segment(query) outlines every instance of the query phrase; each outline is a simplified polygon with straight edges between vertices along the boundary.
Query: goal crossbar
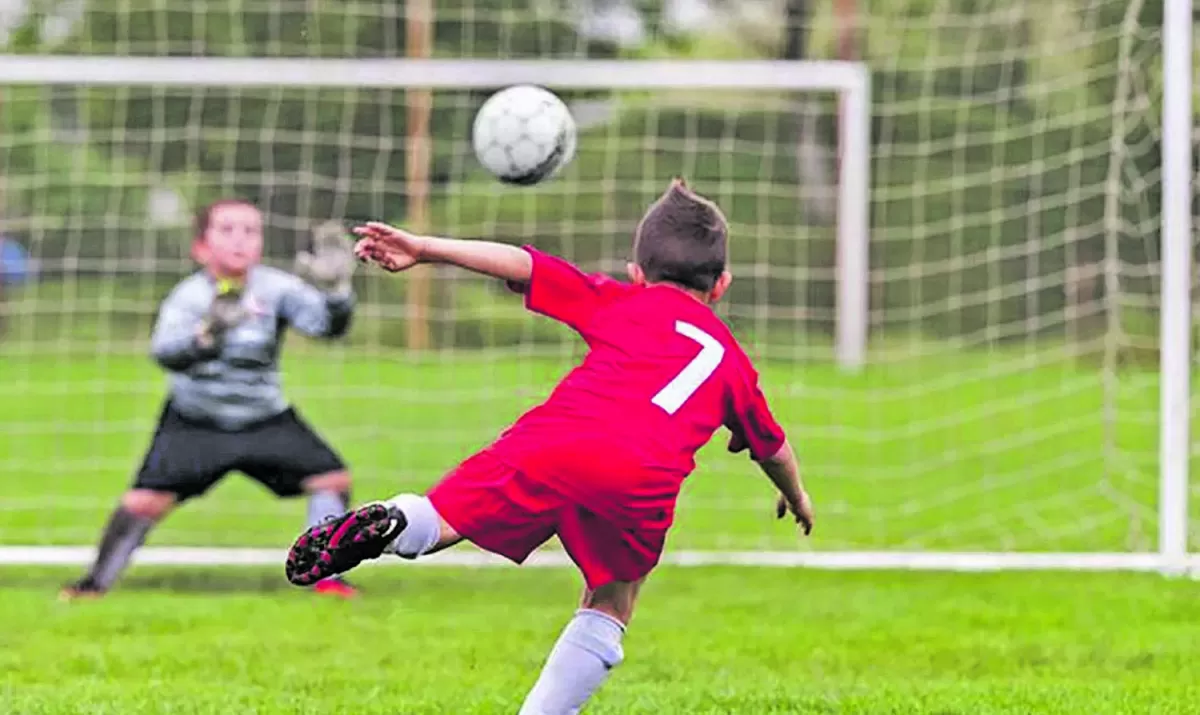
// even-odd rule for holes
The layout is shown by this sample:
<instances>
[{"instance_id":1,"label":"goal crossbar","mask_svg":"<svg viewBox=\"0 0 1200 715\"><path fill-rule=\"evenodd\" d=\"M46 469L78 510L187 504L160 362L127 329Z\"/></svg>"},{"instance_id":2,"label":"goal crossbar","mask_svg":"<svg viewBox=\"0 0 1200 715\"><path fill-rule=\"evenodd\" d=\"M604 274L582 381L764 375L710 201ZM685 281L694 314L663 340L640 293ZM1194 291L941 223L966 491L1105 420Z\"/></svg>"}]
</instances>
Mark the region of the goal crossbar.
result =
<instances>
[{"instance_id":1,"label":"goal crossbar","mask_svg":"<svg viewBox=\"0 0 1200 715\"><path fill-rule=\"evenodd\" d=\"M715 89L769 89L805 91L862 89L868 85L868 71L862 63L840 61L736 60L725 61L631 60L348 59L82 56L33 56L0 54L0 84L225 87L373 88L484 89L524 83L563 88L598 89L710 88Z\"/></svg>"}]
</instances>

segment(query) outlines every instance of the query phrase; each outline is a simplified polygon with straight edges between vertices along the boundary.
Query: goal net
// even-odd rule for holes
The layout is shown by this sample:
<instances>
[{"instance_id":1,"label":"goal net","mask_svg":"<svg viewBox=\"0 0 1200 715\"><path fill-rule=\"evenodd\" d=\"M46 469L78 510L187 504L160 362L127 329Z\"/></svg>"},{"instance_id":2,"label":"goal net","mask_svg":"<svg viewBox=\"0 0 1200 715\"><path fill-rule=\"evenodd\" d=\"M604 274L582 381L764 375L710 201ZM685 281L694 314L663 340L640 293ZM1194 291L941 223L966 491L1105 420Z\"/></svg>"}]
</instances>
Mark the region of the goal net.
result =
<instances>
[{"instance_id":1,"label":"goal net","mask_svg":"<svg viewBox=\"0 0 1200 715\"><path fill-rule=\"evenodd\" d=\"M1157 548L1160 21L1151 5L1123 0L880 2L858 21L871 98L859 65L824 62L689 65L671 57L709 51L748 59L783 41L762 28L782 27L782 18L689 26L689 46L677 3L595 3L589 14L553 2L459 0L440 4L432 27L437 57L421 68L384 58L403 57L404 4L216 1L179 9L135 1L60 5L59 14L0 17L0 229L6 246L0 335L0 552L77 560L89 548L146 447L166 386L147 356L147 337L159 300L192 269L188 251L190 211L220 196L250 197L266 212L268 263L287 267L317 222L381 217L467 238L530 242L588 268L618 273L639 214L675 174L721 204L733 224L730 298L719 308L763 369L764 388L802 456L820 524L809 541L774 520L770 485L743 459L713 443L685 488L671 552L701 559L869 564L938 562L937 554L1085 554L1059 564L1150 564ZM286 394L349 460L360 501L424 488L543 396L581 353L581 343L557 326L526 314L494 284L452 271L395 279L362 270L356 280L361 310L348 340L328 346L291 338L283 354ZM570 102L581 128L579 154L562 175L536 188L504 188L477 168L469 144L471 117L489 90L512 82L542 83ZM232 475L209 495L188 504L152 535L151 545L280 549L299 530L303 504L273 501L259 486ZM811 59L834 56L837 24L824 3L815 4L805 46ZM610 66L613 54L659 57L652 64ZM869 324L864 369L846 371ZM84 551L19 552L11 546L81 547ZM415 135L427 99L429 136Z\"/></svg>"}]
</instances>

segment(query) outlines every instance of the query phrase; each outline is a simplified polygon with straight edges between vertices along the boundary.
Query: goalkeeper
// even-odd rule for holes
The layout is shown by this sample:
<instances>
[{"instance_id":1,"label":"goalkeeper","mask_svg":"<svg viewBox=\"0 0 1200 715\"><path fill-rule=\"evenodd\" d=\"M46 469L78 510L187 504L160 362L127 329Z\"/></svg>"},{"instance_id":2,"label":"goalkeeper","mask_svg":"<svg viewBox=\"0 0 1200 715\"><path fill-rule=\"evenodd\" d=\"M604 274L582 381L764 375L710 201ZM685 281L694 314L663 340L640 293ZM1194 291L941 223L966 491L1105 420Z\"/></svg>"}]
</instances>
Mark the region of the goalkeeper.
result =
<instances>
[{"instance_id":1,"label":"goalkeeper","mask_svg":"<svg viewBox=\"0 0 1200 715\"><path fill-rule=\"evenodd\" d=\"M314 251L297 256L297 276L259 264L263 248L263 215L253 204L238 200L221 200L199 213L192 255L203 268L177 285L161 305L152 337L152 357L170 374L170 391L148 450L132 487L122 496L101 537L96 560L85 576L62 591L64 599L101 595L108 591L150 530L176 506L205 492L231 471L241 471L283 498L308 494L308 520L311 525L348 510L351 477L339 456L289 405L281 391L278 364L282 338L287 326L314 337L337 338L348 332L354 306L351 279L355 263L352 247L338 223L326 223L316 229ZM352 586L331 578L316 585L317 591L345 597L355 595Z\"/></svg>"}]
</instances>

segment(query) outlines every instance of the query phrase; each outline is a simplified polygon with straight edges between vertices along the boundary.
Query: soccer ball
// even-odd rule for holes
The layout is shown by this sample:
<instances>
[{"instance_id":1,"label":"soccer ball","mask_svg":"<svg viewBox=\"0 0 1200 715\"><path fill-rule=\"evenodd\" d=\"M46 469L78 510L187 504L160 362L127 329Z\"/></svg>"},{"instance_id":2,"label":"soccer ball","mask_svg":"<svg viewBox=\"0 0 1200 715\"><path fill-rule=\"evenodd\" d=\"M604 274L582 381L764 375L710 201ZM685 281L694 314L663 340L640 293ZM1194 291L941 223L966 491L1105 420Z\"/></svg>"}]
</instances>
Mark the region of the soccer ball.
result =
<instances>
[{"instance_id":1,"label":"soccer ball","mask_svg":"<svg viewBox=\"0 0 1200 715\"><path fill-rule=\"evenodd\" d=\"M476 114L473 126L473 146L478 161L503 183L526 186L534 185L554 175L573 158L576 146L576 125L566 105L553 93L537 86L517 85L501 90L487 99Z\"/></svg>"}]
</instances>

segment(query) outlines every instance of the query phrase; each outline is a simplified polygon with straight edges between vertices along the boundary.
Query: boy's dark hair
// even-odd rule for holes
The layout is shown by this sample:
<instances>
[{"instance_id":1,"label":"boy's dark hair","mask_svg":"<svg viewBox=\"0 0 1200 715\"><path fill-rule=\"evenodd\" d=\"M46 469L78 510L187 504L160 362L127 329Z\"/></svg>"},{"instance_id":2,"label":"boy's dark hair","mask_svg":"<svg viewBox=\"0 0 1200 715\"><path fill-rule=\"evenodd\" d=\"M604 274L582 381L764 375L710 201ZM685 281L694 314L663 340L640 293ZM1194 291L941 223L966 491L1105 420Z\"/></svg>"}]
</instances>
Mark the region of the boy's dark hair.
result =
<instances>
[{"instance_id":1,"label":"boy's dark hair","mask_svg":"<svg viewBox=\"0 0 1200 715\"><path fill-rule=\"evenodd\" d=\"M676 177L665 192L647 211L639 223L634 238L634 260L650 282L668 282L690 289L702 291L710 291L726 268L728 230L725 217L715 204L693 192L682 178Z\"/></svg>"}]
</instances>

